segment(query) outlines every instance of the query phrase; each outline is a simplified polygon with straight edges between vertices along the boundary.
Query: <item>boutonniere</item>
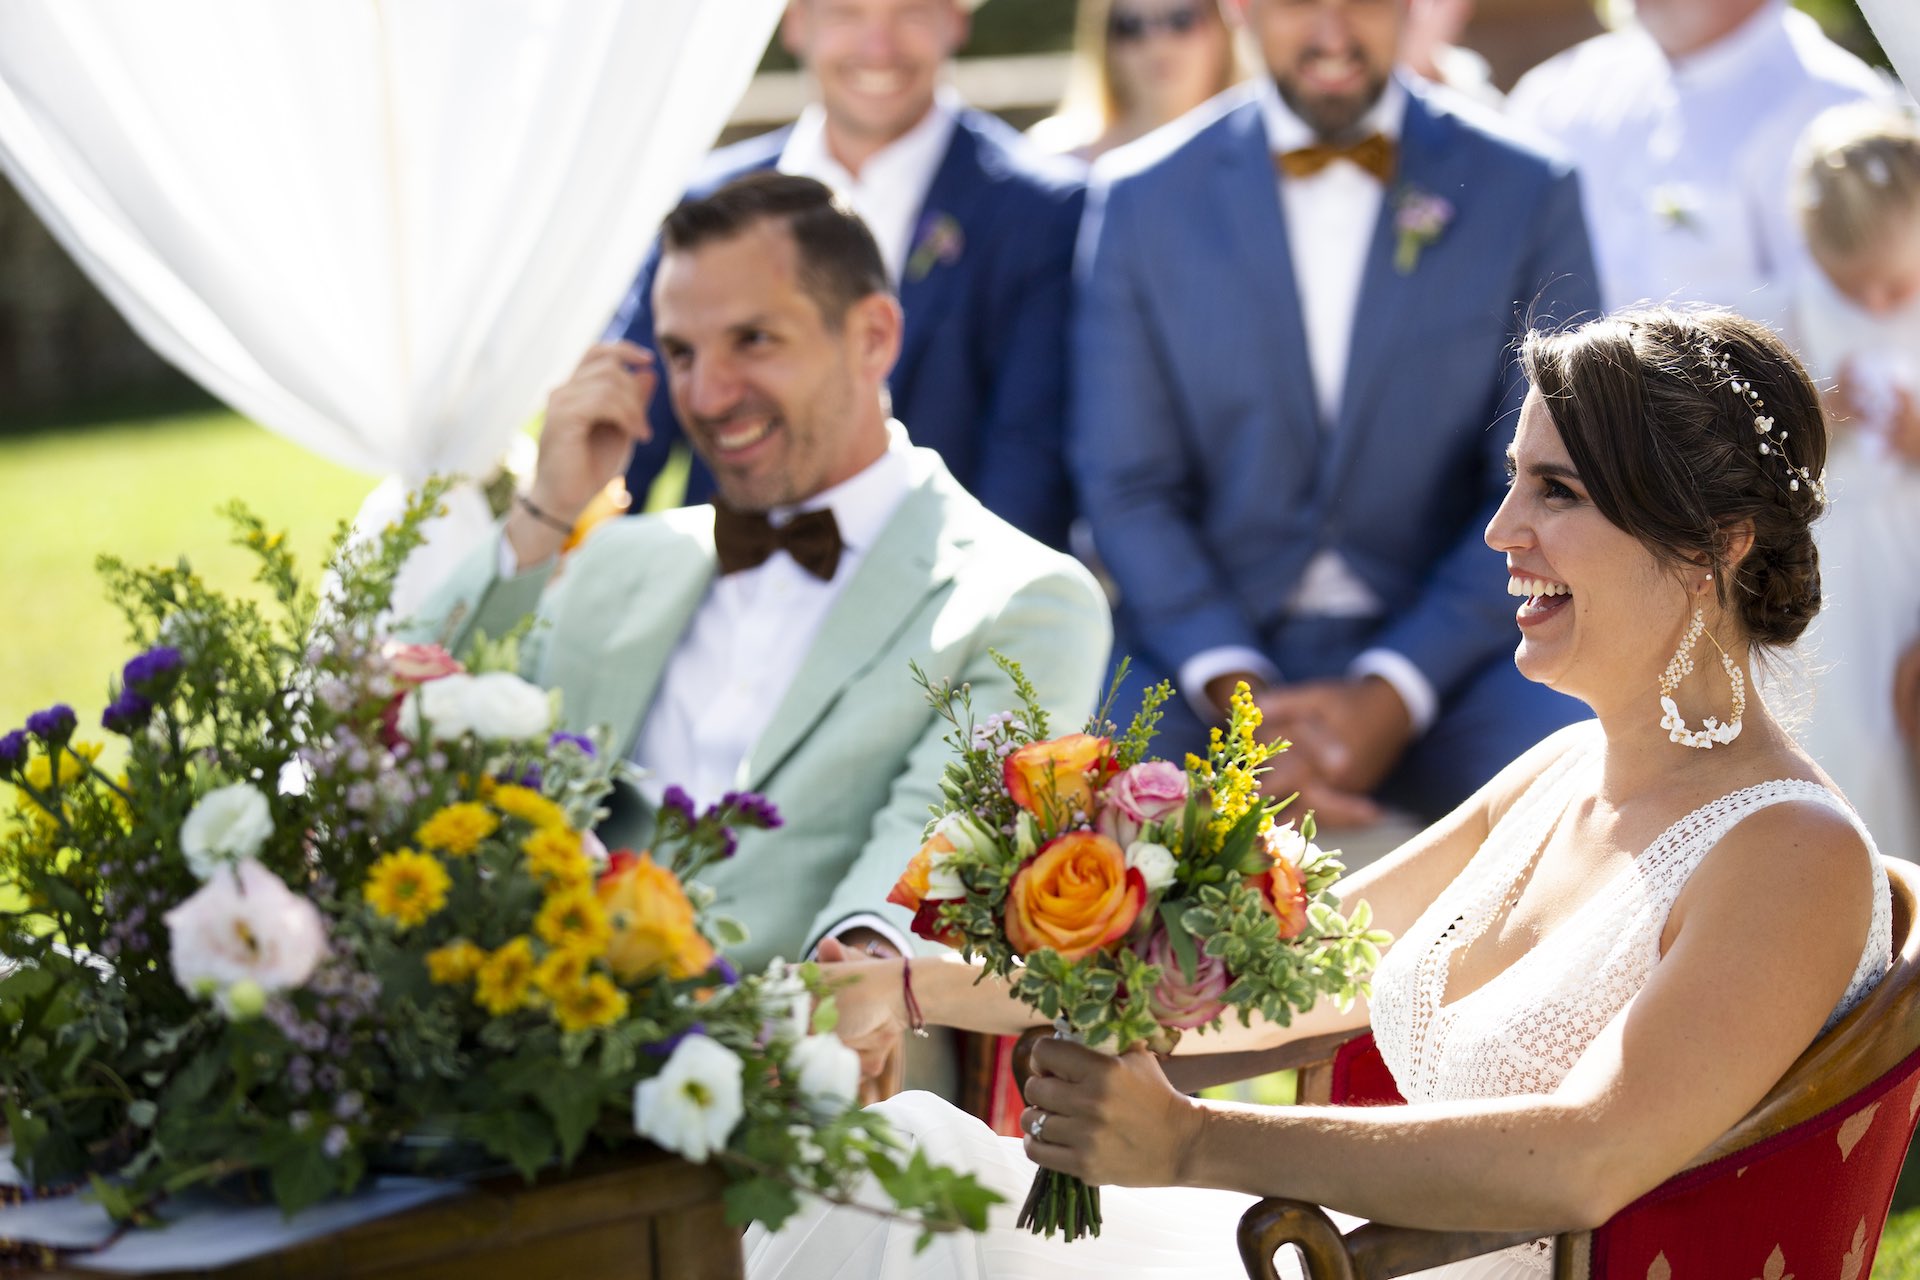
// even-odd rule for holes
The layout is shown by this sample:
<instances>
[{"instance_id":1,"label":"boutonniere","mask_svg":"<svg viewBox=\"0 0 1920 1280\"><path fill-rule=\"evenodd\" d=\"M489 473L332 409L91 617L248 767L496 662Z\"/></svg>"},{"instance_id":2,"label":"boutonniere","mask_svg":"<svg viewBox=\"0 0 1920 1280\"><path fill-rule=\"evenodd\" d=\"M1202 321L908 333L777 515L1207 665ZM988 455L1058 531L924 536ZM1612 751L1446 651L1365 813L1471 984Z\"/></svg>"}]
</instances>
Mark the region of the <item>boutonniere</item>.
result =
<instances>
[{"instance_id":1,"label":"boutonniere","mask_svg":"<svg viewBox=\"0 0 1920 1280\"><path fill-rule=\"evenodd\" d=\"M958 222L949 214L931 212L924 217L909 256L904 273L907 282L917 282L926 278L936 265L957 263L964 249L964 234Z\"/></svg>"},{"instance_id":2,"label":"boutonniere","mask_svg":"<svg viewBox=\"0 0 1920 1280\"><path fill-rule=\"evenodd\" d=\"M1403 186L1396 196L1394 225L1397 234L1395 260L1396 269L1402 274L1409 274L1415 269L1421 252L1438 240L1455 215L1454 206L1444 198L1410 186Z\"/></svg>"},{"instance_id":3,"label":"boutonniere","mask_svg":"<svg viewBox=\"0 0 1920 1280\"><path fill-rule=\"evenodd\" d=\"M1668 183L1654 187L1649 197L1652 210L1661 223L1670 229L1698 232L1700 228L1698 216L1700 202L1697 194L1688 184Z\"/></svg>"}]
</instances>

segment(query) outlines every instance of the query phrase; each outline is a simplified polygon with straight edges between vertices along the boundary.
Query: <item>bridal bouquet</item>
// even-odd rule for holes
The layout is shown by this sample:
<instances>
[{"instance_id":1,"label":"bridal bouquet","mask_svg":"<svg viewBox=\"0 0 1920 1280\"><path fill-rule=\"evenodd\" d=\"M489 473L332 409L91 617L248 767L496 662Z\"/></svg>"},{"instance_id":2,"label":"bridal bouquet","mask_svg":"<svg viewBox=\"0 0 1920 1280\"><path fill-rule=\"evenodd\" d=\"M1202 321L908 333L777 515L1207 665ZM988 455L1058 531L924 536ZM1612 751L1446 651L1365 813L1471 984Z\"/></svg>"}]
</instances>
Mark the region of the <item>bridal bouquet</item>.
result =
<instances>
[{"instance_id":1,"label":"bridal bouquet","mask_svg":"<svg viewBox=\"0 0 1920 1280\"><path fill-rule=\"evenodd\" d=\"M590 832L624 763L608 760L603 736L556 732L554 699L506 670L470 670L435 646L395 644L384 629L392 582L437 499L431 489L376 542L338 545L325 600L303 587L278 538L244 510L232 514L273 601L266 607L217 595L188 568L101 566L141 652L125 665L101 725L113 749L56 705L0 739L0 777L17 795L12 821L0 821L0 1100L18 1166L41 1188L88 1182L115 1218L140 1221L157 1197L213 1182L261 1184L287 1213L358 1186L371 1171L467 1172L507 1164L527 1175L570 1163L587 1147L651 1142L730 1173L729 1217L778 1224L806 1190L843 1198L866 1172L930 1226L983 1225L987 1192L902 1150L883 1123L854 1109L858 1059L829 1033L833 1013L810 966L737 975L717 949L739 935L692 877L733 850L736 828L778 825L766 801L739 793L703 810L670 789L649 852L606 852ZM509 661L512 636L479 660Z\"/></svg>"},{"instance_id":2,"label":"bridal bouquet","mask_svg":"<svg viewBox=\"0 0 1920 1280\"><path fill-rule=\"evenodd\" d=\"M958 752L940 783L946 803L889 899L913 911L915 934L951 946L1010 982L1014 994L1056 1025L1056 1033L1116 1054L1140 1046L1167 1053L1183 1031L1216 1028L1230 1011L1245 1025L1255 1014L1283 1026L1325 994L1345 1003L1361 993L1388 937L1374 929L1366 902L1344 916L1330 890L1343 867L1314 843L1313 819L1278 825L1279 804L1261 798L1257 775L1276 746L1255 739L1260 716L1245 685L1235 691L1229 727L1213 729L1209 752L1179 765L1147 755L1167 685L1150 690L1126 732L1117 736L1104 708L1082 732L1049 738L1047 721L1017 663L995 655L1024 704L976 723L967 690L921 680L937 710L956 727L949 740ZM1067 1176L1042 1170L1021 1214L1021 1226L1073 1239L1101 1228L1097 1190Z\"/></svg>"}]
</instances>

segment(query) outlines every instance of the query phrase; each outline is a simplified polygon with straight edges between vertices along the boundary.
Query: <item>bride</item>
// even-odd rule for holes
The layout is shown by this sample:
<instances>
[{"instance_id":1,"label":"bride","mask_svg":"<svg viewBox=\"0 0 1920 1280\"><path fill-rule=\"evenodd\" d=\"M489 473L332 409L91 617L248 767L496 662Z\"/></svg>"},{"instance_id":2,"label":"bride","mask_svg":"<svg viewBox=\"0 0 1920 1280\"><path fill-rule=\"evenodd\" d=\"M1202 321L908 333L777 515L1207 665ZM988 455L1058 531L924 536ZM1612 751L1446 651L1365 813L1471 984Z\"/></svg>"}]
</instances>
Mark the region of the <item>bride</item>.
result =
<instances>
[{"instance_id":1,"label":"bride","mask_svg":"<svg viewBox=\"0 0 1920 1280\"><path fill-rule=\"evenodd\" d=\"M1509 455L1513 483L1485 538L1507 561L1523 674L1586 701L1597 717L1545 740L1428 832L1344 884L1398 938L1375 975L1371 1008L1316 1007L1285 1029L1259 1024L1186 1038L1182 1052L1242 1049L1369 1023L1409 1106L1388 1108L1268 1108L1187 1098L1171 1087L1150 1053L1110 1057L1057 1041L1037 1046L1023 1141L1002 1138L927 1094L903 1094L881 1108L933 1158L973 1170L1007 1198L983 1236L946 1235L916 1256L913 1227L822 1205L746 1242L754 1280L1238 1275L1233 1227L1253 1196L1282 1195L1417 1227L1563 1230L1596 1225L1673 1173L1750 1109L1816 1035L1869 989L1889 964L1890 894L1870 839L1842 798L1763 706L1750 680L1755 653L1793 643L1819 607L1819 574L1809 526L1824 508L1825 433L1815 390L1771 332L1728 313L1641 311L1527 339L1521 359L1531 386ZM1011 1034L1039 1020L968 965L925 958L838 965L841 1036L876 1061L909 1024L903 976L928 1021ZM1104 1234L1070 1244L1034 1237L1011 1223L1038 1163L1103 1185ZM1459 1278L1547 1275L1545 1242L1422 1274Z\"/></svg>"}]
</instances>

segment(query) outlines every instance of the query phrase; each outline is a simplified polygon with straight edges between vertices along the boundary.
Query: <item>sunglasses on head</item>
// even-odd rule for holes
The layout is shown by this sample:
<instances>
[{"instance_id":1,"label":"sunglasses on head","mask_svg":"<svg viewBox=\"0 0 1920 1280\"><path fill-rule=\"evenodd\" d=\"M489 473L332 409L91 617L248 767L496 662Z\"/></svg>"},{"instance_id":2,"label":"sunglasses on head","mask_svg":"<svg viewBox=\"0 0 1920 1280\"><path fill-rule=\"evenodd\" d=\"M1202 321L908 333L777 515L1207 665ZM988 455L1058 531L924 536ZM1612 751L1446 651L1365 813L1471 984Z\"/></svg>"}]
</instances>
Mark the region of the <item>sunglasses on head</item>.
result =
<instances>
[{"instance_id":1,"label":"sunglasses on head","mask_svg":"<svg viewBox=\"0 0 1920 1280\"><path fill-rule=\"evenodd\" d=\"M1123 43L1143 40L1157 29L1172 35L1182 35L1191 32L1201 24L1204 14L1199 4L1189 4L1157 15L1134 13L1116 9L1109 16L1108 28L1110 40Z\"/></svg>"}]
</instances>

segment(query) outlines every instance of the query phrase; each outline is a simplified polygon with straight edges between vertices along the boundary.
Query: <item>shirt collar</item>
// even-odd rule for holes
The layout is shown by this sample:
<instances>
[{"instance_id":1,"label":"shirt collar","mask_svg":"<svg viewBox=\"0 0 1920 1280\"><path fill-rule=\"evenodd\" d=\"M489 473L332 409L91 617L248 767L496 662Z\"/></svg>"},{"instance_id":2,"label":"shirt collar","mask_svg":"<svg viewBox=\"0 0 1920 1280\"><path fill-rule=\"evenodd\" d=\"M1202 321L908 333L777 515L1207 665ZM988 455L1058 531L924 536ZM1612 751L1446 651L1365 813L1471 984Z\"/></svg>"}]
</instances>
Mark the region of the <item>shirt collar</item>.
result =
<instances>
[{"instance_id":1,"label":"shirt collar","mask_svg":"<svg viewBox=\"0 0 1920 1280\"><path fill-rule=\"evenodd\" d=\"M910 455L912 446L903 425L896 420L888 422L889 441L886 451L870 465L843 482L792 505L769 509L769 522L779 527L800 513L831 508L844 545L852 552L863 553L870 548L911 487Z\"/></svg>"},{"instance_id":2,"label":"shirt collar","mask_svg":"<svg viewBox=\"0 0 1920 1280\"><path fill-rule=\"evenodd\" d=\"M783 173L812 177L843 193L858 187L880 187L923 192L930 186L935 173L948 148L962 101L950 86L941 86L929 111L911 129L870 156L856 178L833 155L827 145L825 111L818 103L810 103L803 111L789 135L776 167Z\"/></svg>"},{"instance_id":3,"label":"shirt collar","mask_svg":"<svg viewBox=\"0 0 1920 1280\"><path fill-rule=\"evenodd\" d=\"M1309 146L1321 141L1310 126L1297 115L1282 99L1271 76L1260 76L1257 81L1256 93L1270 148L1276 154ZM1406 92L1396 76L1390 76L1380 96L1351 132L1356 138L1375 133L1397 140L1401 131L1406 107Z\"/></svg>"},{"instance_id":4,"label":"shirt collar","mask_svg":"<svg viewBox=\"0 0 1920 1280\"><path fill-rule=\"evenodd\" d=\"M1747 74L1757 59L1786 34L1785 21L1787 6L1784 0L1769 0L1744 22L1715 42L1682 58L1669 60L1673 82L1680 89L1702 89Z\"/></svg>"}]
</instances>

